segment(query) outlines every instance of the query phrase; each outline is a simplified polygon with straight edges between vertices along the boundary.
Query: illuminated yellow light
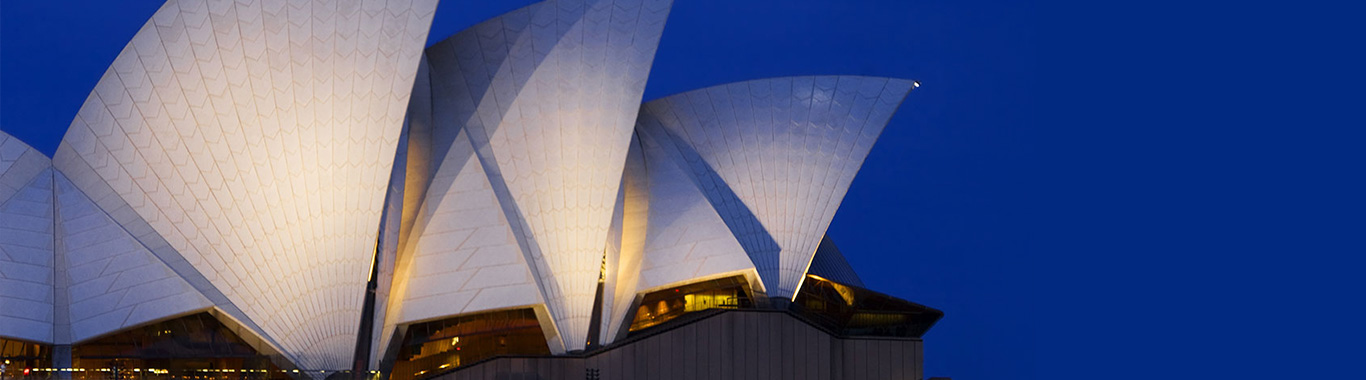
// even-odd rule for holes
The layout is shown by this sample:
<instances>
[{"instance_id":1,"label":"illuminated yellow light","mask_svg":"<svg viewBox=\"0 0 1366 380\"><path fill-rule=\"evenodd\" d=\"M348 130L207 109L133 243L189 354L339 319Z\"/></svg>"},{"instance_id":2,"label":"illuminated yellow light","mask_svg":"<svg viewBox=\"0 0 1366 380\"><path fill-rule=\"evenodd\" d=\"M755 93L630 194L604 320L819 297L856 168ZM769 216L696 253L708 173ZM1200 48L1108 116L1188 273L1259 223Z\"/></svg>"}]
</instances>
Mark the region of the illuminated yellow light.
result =
<instances>
[{"instance_id":1,"label":"illuminated yellow light","mask_svg":"<svg viewBox=\"0 0 1366 380\"><path fill-rule=\"evenodd\" d=\"M443 364L438 368L441 369L447 368L451 365L449 364Z\"/></svg>"},{"instance_id":2,"label":"illuminated yellow light","mask_svg":"<svg viewBox=\"0 0 1366 380\"><path fill-rule=\"evenodd\" d=\"M372 255L370 262L372 264L368 273L367 278L367 282L372 281L375 273L376 273L375 267L378 263L375 259L378 253L378 240L376 240L372 247L371 251Z\"/></svg>"}]
</instances>

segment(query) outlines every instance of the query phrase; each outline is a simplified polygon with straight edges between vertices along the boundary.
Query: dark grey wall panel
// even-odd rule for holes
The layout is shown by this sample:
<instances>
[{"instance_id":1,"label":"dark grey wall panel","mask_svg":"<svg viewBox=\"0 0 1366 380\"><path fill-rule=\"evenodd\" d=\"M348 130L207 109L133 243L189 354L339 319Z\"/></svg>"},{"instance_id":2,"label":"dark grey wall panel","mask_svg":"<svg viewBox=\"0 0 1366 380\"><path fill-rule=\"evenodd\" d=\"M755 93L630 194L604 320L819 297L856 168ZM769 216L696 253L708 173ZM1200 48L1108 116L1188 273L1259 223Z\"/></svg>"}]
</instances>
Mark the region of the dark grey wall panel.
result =
<instances>
[{"instance_id":1,"label":"dark grey wall panel","mask_svg":"<svg viewBox=\"0 0 1366 380\"><path fill-rule=\"evenodd\" d=\"M584 380L588 368L598 369L601 380L653 379L670 380L790 379L807 380L862 379L922 379L922 343L915 339L838 337L786 312L759 310L736 310L722 312L691 323L641 337L632 337L589 354L549 357L499 357L437 376L434 380L495 379Z\"/></svg>"},{"instance_id":2,"label":"dark grey wall panel","mask_svg":"<svg viewBox=\"0 0 1366 380\"><path fill-rule=\"evenodd\" d=\"M817 332L815 336L817 347L817 352L816 357L827 357L834 358L831 352L830 344L831 338L823 334ZM814 378L818 380L830 380L834 379L831 374L831 364L829 360L817 360L813 362L816 367L814 374Z\"/></svg>"},{"instance_id":3,"label":"dark grey wall panel","mask_svg":"<svg viewBox=\"0 0 1366 380\"><path fill-rule=\"evenodd\" d=\"M915 379L924 379L923 366L923 342L918 341L914 342L913 346L915 350L915 354L913 358L913 363L915 370Z\"/></svg>"},{"instance_id":4,"label":"dark grey wall panel","mask_svg":"<svg viewBox=\"0 0 1366 380\"><path fill-rule=\"evenodd\" d=\"M882 345L877 341L863 341L867 350L867 355L862 359L868 372L866 376L869 378L884 378L885 358Z\"/></svg>"},{"instance_id":5,"label":"dark grey wall panel","mask_svg":"<svg viewBox=\"0 0 1366 380\"><path fill-rule=\"evenodd\" d=\"M891 378L907 378L905 373L906 367L906 361L902 360L896 360L894 359L906 357L905 350L906 346L902 345L890 344L889 348L891 351L890 358L894 360L893 362L889 363L892 368L890 375Z\"/></svg>"},{"instance_id":6,"label":"dark grey wall panel","mask_svg":"<svg viewBox=\"0 0 1366 380\"><path fill-rule=\"evenodd\" d=\"M820 336L817 330L808 326L799 325L803 339L803 347L805 347L807 355L813 358L817 358L821 357ZM803 380L820 380L819 362L822 360L804 360L800 364L803 368Z\"/></svg>"},{"instance_id":7,"label":"dark grey wall panel","mask_svg":"<svg viewBox=\"0 0 1366 380\"><path fill-rule=\"evenodd\" d=\"M780 329L773 340L778 347L775 351L781 353L778 359L773 361L773 364L778 366L778 370L774 373L781 373L783 379L795 379L793 368L795 363L792 359L798 353L794 352L796 348L792 333L796 330L794 324L795 320L790 318L784 318L779 321Z\"/></svg>"},{"instance_id":8,"label":"dark grey wall panel","mask_svg":"<svg viewBox=\"0 0 1366 380\"><path fill-rule=\"evenodd\" d=\"M882 378L892 378L892 368L897 362L892 354L894 350L888 342L884 341L877 341L876 343L878 354L877 358L881 360L874 363L877 369L878 367L877 377Z\"/></svg>"},{"instance_id":9,"label":"dark grey wall panel","mask_svg":"<svg viewBox=\"0 0 1366 380\"><path fill-rule=\"evenodd\" d=\"M663 375L662 371L660 370L661 364L661 360L668 360L661 357L659 347L665 336L658 336L653 339L648 339L644 341L646 350L645 354L647 358L646 374L649 374L653 379Z\"/></svg>"},{"instance_id":10,"label":"dark grey wall panel","mask_svg":"<svg viewBox=\"0 0 1366 380\"><path fill-rule=\"evenodd\" d=\"M654 347L657 351L653 356L658 357L659 368L651 371L657 376L653 377L662 380L675 380L675 365L679 359L673 356L673 348L675 341L679 334L675 333L673 334L663 334L651 341L657 342Z\"/></svg>"},{"instance_id":11,"label":"dark grey wall panel","mask_svg":"<svg viewBox=\"0 0 1366 380\"><path fill-rule=\"evenodd\" d=\"M619 356L618 357L619 363L615 364L619 368L617 374L622 379L632 379L637 378L635 372L636 363L638 363L635 354L633 345L631 346L618 348L618 349L612 351L618 351Z\"/></svg>"},{"instance_id":12,"label":"dark grey wall panel","mask_svg":"<svg viewBox=\"0 0 1366 380\"><path fill-rule=\"evenodd\" d=\"M727 318L712 318L708 325L709 329L705 331L699 331L699 333L708 336L709 345L698 349L707 353L708 363L717 363L724 362L724 356L732 355L732 370L747 367L749 358L745 357L745 349L737 345L744 343L743 337L736 334L746 334L745 326L738 325L736 321L741 320L737 317ZM710 378L719 378L724 373L729 373L723 366L715 365L706 366ZM721 334L714 334L713 331L721 331Z\"/></svg>"}]
</instances>

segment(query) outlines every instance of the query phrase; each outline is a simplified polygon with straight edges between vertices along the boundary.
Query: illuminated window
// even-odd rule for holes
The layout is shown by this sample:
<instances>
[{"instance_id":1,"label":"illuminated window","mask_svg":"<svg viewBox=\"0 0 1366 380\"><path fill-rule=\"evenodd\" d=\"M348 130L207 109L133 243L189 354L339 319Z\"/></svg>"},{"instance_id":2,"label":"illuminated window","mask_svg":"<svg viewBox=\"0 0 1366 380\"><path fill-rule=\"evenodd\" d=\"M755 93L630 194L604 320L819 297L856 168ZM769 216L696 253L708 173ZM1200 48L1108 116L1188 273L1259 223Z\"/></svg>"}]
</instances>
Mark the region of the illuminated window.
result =
<instances>
[{"instance_id":1,"label":"illuminated window","mask_svg":"<svg viewBox=\"0 0 1366 380\"><path fill-rule=\"evenodd\" d=\"M920 337L944 314L940 311L865 289L838 283L813 275L807 275L792 307L814 322L823 325L844 335L876 336Z\"/></svg>"},{"instance_id":2,"label":"illuminated window","mask_svg":"<svg viewBox=\"0 0 1366 380\"><path fill-rule=\"evenodd\" d=\"M260 354L249 344L209 313L205 312L137 327L73 346L72 351L73 368L84 369L93 376L128 378L139 378L145 376L144 371L155 369L174 375L192 376L209 372L229 372L239 374L235 378L268 379L289 379L271 361L269 356Z\"/></svg>"},{"instance_id":3,"label":"illuminated window","mask_svg":"<svg viewBox=\"0 0 1366 380\"><path fill-rule=\"evenodd\" d=\"M549 355L550 351L541 328L532 309L520 309L482 313L411 325L408 329L390 378L396 380L427 378L452 369L498 355Z\"/></svg>"},{"instance_id":4,"label":"illuminated window","mask_svg":"<svg viewBox=\"0 0 1366 380\"><path fill-rule=\"evenodd\" d=\"M10 379L23 377L25 369L42 368L47 368L51 366L51 346L43 344L10 339L0 338L0 363L4 363L4 370L0 372L0 378Z\"/></svg>"},{"instance_id":5,"label":"illuminated window","mask_svg":"<svg viewBox=\"0 0 1366 380\"><path fill-rule=\"evenodd\" d=\"M646 294L634 315L629 331L633 332L655 326L689 313L716 308L729 308L750 307L752 303L749 297L750 291L748 283L742 275L686 285L679 287L666 289Z\"/></svg>"}]
</instances>

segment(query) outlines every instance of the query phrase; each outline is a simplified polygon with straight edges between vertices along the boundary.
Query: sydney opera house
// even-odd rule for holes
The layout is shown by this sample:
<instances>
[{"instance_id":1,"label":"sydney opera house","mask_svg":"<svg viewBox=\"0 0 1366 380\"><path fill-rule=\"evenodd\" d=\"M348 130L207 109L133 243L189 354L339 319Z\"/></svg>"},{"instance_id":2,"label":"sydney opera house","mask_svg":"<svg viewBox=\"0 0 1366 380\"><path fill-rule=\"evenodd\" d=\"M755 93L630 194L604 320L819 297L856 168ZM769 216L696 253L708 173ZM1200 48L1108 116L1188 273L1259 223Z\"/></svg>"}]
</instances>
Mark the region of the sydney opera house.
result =
<instances>
[{"instance_id":1,"label":"sydney opera house","mask_svg":"<svg viewBox=\"0 0 1366 380\"><path fill-rule=\"evenodd\" d=\"M642 96L672 2L668 0L547 0L480 23L430 47L424 47L437 0L169 0L145 23L97 82L51 158L0 132L0 355L6 360L0 378L67 379L371 378L418 379L922 379L922 335L943 315L940 311L866 289L825 232L863 161L889 119L918 82L878 77L826 76L758 79L690 91L642 103Z\"/></svg>"}]
</instances>

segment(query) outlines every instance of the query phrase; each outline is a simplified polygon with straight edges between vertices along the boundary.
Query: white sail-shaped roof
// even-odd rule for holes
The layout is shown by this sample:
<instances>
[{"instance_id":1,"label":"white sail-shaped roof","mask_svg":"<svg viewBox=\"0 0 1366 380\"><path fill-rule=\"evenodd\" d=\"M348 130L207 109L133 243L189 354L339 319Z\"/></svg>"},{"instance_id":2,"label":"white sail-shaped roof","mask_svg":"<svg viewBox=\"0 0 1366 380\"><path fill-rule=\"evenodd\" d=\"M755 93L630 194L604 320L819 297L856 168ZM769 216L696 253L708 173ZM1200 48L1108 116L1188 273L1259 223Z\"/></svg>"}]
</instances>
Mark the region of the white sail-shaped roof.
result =
<instances>
[{"instance_id":1,"label":"white sail-shaped roof","mask_svg":"<svg viewBox=\"0 0 1366 380\"><path fill-rule=\"evenodd\" d=\"M68 318L70 333L70 340L58 339L64 343L80 342L100 335L182 314L209 309L213 304L113 220L62 175L58 173L55 178L58 223L57 227L62 268L70 282L65 286L69 304ZM59 331L66 328L66 324L58 324Z\"/></svg>"},{"instance_id":2,"label":"white sail-shaped roof","mask_svg":"<svg viewBox=\"0 0 1366 380\"><path fill-rule=\"evenodd\" d=\"M53 332L55 296L54 292L53 209L51 160L11 135L0 131L0 336L44 343L54 342Z\"/></svg>"},{"instance_id":3,"label":"white sail-shaped roof","mask_svg":"<svg viewBox=\"0 0 1366 380\"><path fill-rule=\"evenodd\" d=\"M420 54L437 1L217 1L171 0L159 9L118 56L81 109L53 159L56 166L135 237L221 309L282 349L287 358L304 368L347 368L351 359L388 176Z\"/></svg>"},{"instance_id":4,"label":"white sail-shaped roof","mask_svg":"<svg viewBox=\"0 0 1366 380\"><path fill-rule=\"evenodd\" d=\"M591 338L602 344L610 343L618 336L619 330L632 304L641 279L641 266L645 260L646 244L652 200L646 160L639 136L633 136L622 176L622 181L613 216L604 263L604 286L602 298L600 332L599 336Z\"/></svg>"},{"instance_id":5,"label":"white sail-shaped roof","mask_svg":"<svg viewBox=\"0 0 1366 380\"><path fill-rule=\"evenodd\" d=\"M643 134L639 137L643 147L650 204L648 215L648 227L644 247L644 260L639 270L641 279L635 291L645 291L668 285L684 284L720 274L755 269L743 246L709 201L702 189L691 179L675 146L661 144L655 136Z\"/></svg>"},{"instance_id":6,"label":"white sail-shaped roof","mask_svg":"<svg viewBox=\"0 0 1366 380\"><path fill-rule=\"evenodd\" d=\"M876 139L906 94L912 89L913 82L905 80L850 76L776 78L741 82L692 91L649 102L642 107L638 128L666 144L673 144L682 156L687 170L752 259L771 297L793 297L818 245L848 187Z\"/></svg>"},{"instance_id":7,"label":"white sail-shaped roof","mask_svg":"<svg viewBox=\"0 0 1366 380\"><path fill-rule=\"evenodd\" d=\"M462 133L439 163L410 235L396 266L391 296L388 303L385 323L379 347L387 347L390 332L398 325L472 312L543 304L539 289L490 183L467 137Z\"/></svg>"},{"instance_id":8,"label":"white sail-shaped roof","mask_svg":"<svg viewBox=\"0 0 1366 380\"><path fill-rule=\"evenodd\" d=\"M582 349L586 343L594 296L627 149L646 80L670 6L671 0L550 0L524 8L480 24L430 48L427 53L431 68L434 124L432 156L439 157L460 130L466 130L523 247L567 350Z\"/></svg>"},{"instance_id":9,"label":"white sail-shaped roof","mask_svg":"<svg viewBox=\"0 0 1366 380\"><path fill-rule=\"evenodd\" d=\"M376 368L408 325L494 310L532 307L556 355L623 337L634 300L649 291L742 274L757 295L793 298L807 272L845 283L859 283L847 261L824 235L864 158L915 82L862 76L789 77L747 81L697 90L639 104L672 0L549 0L491 19L423 51L436 0L169 0L142 27L95 86L51 159L0 132L0 336L57 345L75 345L148 323L206 310L283 368L335 370L352 367L371 273L376 277L369 364ZM593 309L601 275L601 304Z\"/></svg>"}]
</instances>

